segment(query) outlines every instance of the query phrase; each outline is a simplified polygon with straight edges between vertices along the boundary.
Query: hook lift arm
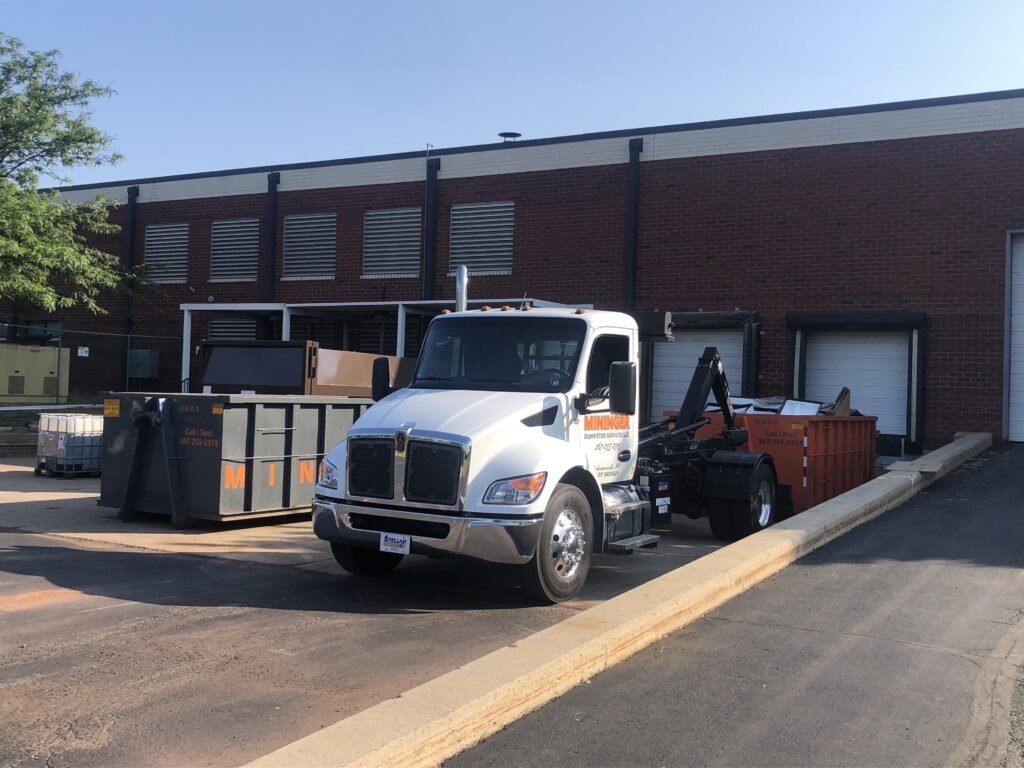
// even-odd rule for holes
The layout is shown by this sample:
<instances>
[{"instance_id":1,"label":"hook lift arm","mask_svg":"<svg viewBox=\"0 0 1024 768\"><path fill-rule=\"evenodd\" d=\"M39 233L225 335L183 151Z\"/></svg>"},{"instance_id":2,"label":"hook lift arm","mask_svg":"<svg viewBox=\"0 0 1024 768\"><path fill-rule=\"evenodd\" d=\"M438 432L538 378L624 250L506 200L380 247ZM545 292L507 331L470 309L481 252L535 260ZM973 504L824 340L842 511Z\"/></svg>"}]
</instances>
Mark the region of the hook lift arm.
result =
<instances>
[{"instance_id":1,"label":"hook lift arm","mask_svg":"<svg viewBox=\"0 0 1024 768\"><path fill-rule=\"evenodd\" d=\"M691 442L697 430L710 421L702 416L710 394L714 394L715 400L722 412L729 445L741 445L747 442L747 432L736 429L734 409L731 400L728 383L720 356L716 347L706 347L698 363L683 400L678 416L649 425L641 430L638 455L654 456L671 450L682 443ZM673 420L676 426L671 427Z\"/></svg>"}]
</instances>

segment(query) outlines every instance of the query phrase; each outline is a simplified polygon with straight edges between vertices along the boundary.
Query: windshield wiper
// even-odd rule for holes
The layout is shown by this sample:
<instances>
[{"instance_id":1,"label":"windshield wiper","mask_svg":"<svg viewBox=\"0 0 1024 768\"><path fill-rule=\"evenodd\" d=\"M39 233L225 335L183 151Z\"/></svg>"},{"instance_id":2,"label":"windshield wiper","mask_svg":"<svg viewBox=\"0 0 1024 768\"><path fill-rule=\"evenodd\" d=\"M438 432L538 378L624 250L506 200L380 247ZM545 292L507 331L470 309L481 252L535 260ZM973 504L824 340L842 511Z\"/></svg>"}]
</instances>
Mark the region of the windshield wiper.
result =
<instances>
[{"instance_id":1,"label":"windshield wiper","mask_svg":"<svg viewBox=\"0 0 1024 768\"><path fill-rule=\"evenodd\" d=\"M522 382L517 379L496 378L493 377L489 378L471 378L467 380L473 383L490 383L513 384L518 384Z\"/></svg>"},{"instance_id":2,"label":"windshield wiper","mask_svg":"<svg viewBox=\"0 0 1024 768\"><path fill-rule=\"evenodd\" d=\"M454 380L450 377L430 376L418 376L412 383L416 383L428 381L447 382L451 382Z\"/></svg>"}]
</instances>

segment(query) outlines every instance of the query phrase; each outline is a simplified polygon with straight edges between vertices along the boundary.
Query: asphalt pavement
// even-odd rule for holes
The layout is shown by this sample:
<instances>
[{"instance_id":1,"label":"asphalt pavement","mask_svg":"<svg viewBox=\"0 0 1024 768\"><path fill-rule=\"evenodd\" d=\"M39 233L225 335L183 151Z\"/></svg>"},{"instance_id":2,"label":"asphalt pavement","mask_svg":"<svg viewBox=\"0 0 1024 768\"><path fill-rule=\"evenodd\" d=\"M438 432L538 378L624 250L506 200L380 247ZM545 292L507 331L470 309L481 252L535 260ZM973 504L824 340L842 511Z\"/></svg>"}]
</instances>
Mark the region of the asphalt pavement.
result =
<instances>
[{"instance_id":1,"label":"asphalt pavement","mask_svg":"<svg viewBox=\"0 0 1024 768\"><path fill-rule=\"evenodd\" d=\"M837 539L687 627L579 687L448 762L448 766L655 766L678 765L755 766L884 766L895 765L1022 766L1024 754L1024 446L994 448L903 505Z\"/></svg>"},{"instance_id":2,"label":"asphalt pavement","mask_svg":"<svg viewBox=\"0 0 1024 768\"><path fill-rule=\"evenodd\" d=\"M409 558L388 578L366 581L343 573L311 530L309 518L173 530L164 517L123 524L113 510L95 506L97 481L85 478L69 481L33 477L30 462L0 462L0 766L240 765L524 637L718 548L703 521L681 521L658 548L628 556L598 556L585 590L579 599L553 607L526 603L516 577L506 569L459 561Z\"/></svg>"}]
</instances>

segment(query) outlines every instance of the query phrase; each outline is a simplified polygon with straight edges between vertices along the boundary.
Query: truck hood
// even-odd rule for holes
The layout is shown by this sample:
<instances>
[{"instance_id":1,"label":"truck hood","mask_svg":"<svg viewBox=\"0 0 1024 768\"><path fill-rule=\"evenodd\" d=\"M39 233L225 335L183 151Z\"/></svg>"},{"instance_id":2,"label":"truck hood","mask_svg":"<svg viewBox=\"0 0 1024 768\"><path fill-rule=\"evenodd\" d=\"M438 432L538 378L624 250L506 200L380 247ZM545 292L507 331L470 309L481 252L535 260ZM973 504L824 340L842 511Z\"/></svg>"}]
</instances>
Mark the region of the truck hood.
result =
<instances>
[{"instance_id":1,"label":"truck hood","mask_svg":"<svg viewBox=\"0 0 1024 768\"><path fill-rule=\"evenodd\" d=\"M506 424L540 412L546 407L563 403L563 396L549 393L517 393L464 390L417 389L407 388L393 393L370 408L354 424L355 428L378 428L392 430L402 427L444 432L478 438L500 424Z\"/></svg>"}]
</instances>

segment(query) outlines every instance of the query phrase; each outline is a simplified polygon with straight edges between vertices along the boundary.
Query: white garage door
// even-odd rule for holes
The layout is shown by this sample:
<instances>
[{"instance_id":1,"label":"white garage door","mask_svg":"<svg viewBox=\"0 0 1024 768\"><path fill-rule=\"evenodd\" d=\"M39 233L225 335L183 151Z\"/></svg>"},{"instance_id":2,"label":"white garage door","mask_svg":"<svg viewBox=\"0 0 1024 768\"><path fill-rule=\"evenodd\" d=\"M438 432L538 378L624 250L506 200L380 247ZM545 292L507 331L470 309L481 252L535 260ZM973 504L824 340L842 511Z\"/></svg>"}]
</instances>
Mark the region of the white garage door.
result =
<instances>
[{"instance_id":1,"label":"white garage door","mask_svg":"<svg viewBox=\"0 0 1024 768\"><path fill-rule=\"evenodd\" d=\"M1008 403L1008 439L1012 441L1024 441L1024 236L1015 236L1012 243L1011 266L1011 306L1010 329L1010 369Z\"/></svg>"},{"instance_id":2,"label":"white garage door","mask_svg":"<svg viewBox=\"0 0 1024 768\"><path fill-rule=\"evenodd\" d=\"M844 385L851 389L851 406L864 414L878 417L877 428L881 434L907 435L908 357L909 336L907 332L809 332L807 336L805 394L807 399L831 403Z\"/></svg>"},{"instance_id":3,"label":"white garage door","mask_svg":"<svg viewBox=\"0 0 1024 768\"><path fill-rule=\"evenodd\" d=\"M734 394L740 391L742 379L743 345L743 334L741 329L719 329L715 330L674 330L675 342L654 343L650 419L656 421L678 412L698 361L707 346L716 346L723 361L730 388Z\"/></svg>"}]
</instances>

